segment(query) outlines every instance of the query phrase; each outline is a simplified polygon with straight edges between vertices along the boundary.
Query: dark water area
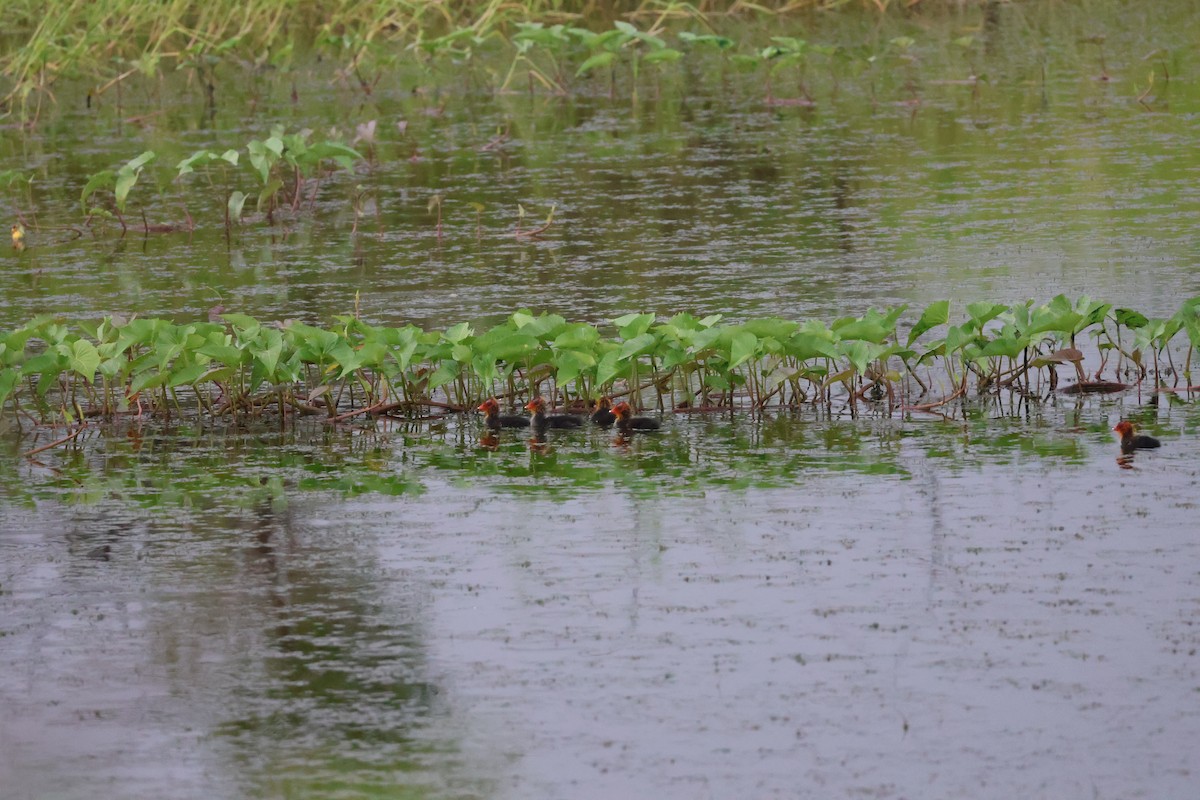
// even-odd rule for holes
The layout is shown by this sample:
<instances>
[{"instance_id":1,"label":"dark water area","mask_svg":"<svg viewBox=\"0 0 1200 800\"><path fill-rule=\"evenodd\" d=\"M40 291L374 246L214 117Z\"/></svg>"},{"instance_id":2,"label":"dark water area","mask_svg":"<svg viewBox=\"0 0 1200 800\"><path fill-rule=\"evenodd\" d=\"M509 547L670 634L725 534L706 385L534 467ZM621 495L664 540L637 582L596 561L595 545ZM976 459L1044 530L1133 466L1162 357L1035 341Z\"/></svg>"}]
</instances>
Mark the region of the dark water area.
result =
<instances>
[{"instance_id":1,"label":"dark water area","mask_svg":"<svg viewBox=\"0 0 1200 800\"><path fill-rule=\"evenodd\" d=\"M483 440L478 420L462 418L291 427L123 420L26 459L21 454L63 436L63 429L6 430L0 437L0 798L513 798L570 797L1187 798L1200 781L1200 579L1195 405L1142 389L1114 396L975 403L942 414L818 411L666 415L661 433L624 441L590 428L532 446L523 430ZM10 186L1 207L27 221L29 245L0 269L0 331L44 312L86 321L110 313L202 320L214 304L264 319L325 323L356 308L373 324L495 323L520 306L596 323L633 311L825 320L901 303L1013 301L1085 294L1162 317L1199 292L1196 17L1191 3L1000 4L908 16L836 14L793 20L795 34L879 55L773 77L772 98L815 100L815 107L766 103L765 73L742 73L717 55L630 82L578 81L568 97L492 91L508 60L385 74L367 97L320 65L288 74L223 72L211 110L182 74L135 84L86 106L86 87L57 87L57 103L33 129L8 128L0 140L0 168L34 171L33 200ZM370 119L378 124L367 162L323 178L313 206L270 225L253 215L226 240L222 214L228 190L258 191L247 169L174 182L174 163L201 148L243 147L278 124L348 141ZM79 196L88 177L151 149L159 155L130 194L130 220L179 221L185 204L196 231L148 236L83 230ZM1111 427L1127 418L1164 445L1123 461ZM539 241L513 237L520 203L532 228L555 206L554 224ZM776 33L730 23L737 39ZM430 198L444 197L441 241Z\"/></svg>"}]
</instances>

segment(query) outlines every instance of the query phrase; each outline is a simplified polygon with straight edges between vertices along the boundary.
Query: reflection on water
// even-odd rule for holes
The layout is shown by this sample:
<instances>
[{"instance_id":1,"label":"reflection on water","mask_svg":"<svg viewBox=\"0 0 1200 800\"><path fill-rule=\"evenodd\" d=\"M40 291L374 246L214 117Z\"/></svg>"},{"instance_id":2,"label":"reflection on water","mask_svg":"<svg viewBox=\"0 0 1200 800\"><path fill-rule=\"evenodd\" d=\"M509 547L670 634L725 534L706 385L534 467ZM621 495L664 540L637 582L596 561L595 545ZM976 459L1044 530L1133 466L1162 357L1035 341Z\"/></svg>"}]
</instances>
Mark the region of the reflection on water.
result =
<instances>
[{"instance_id":1,"label":"reflection on water","mask_svg":"<svg viewBox=\"0 0 1200 800\"><path fill-rule=\"evenodd\" d=\"M222 505L220 489L174 495L171 508L144 517L127 502L25 511L5 503L0 544L6 566L0 578L5 618L3 664L0 774L8 797L83 797L93 790L75 780L81 770L126 797L185 796L188 786L207 787L196 796L223 796L206 789L229 782L228 795L330 796L390 785L398 773L412 786L455 787L455 782L431 771L455 762L455 743L424 660L420 591L376 565L370 544L337 520L312 520L307 500L253 492L231 508L195 508ZM463 778L474 797L483 789L475 778ZM111 469L124 473L130 464L118 461Z\"/></svg>"},{"instance_id":2,"label":"reflection on water","mask_svg":"<svg viewBox=\"0 0 1200 800\"><path fill-rule=\"evenodd\" d=\"M782 794L800 772L841 795L871 785L915 786L929 779L904 763L937 763L939 797L992 778L1019 756L1036 780L1068 790L1079 782L1060 765L1084 751L1124 764L1129 742L1166 726L1171 742L1192 742L1200 716L1163 717L1194 685L1186 604L1199 592L1192 521L1197 465L1187 446L1200 424L1192 406L1141 407L1107 397L1075 398L1020 417L977 406L957 421L787 414L670 416L659 434L616 442L611 430L553 431L533 449L527 431L503 431L488 444L478 420L288 431L143 429L138 437L107 436L5 474L0 520L0 775L17 798L84 797L100 786L124 797L353 797L694 796L698 784L724 796L763 787ZM1117 787L1170 789L1196 764L1191 748L1155 747L1162 770L1151 780L1125 769ZM1112 421L1130 417L1165 441L1128 471L1118 469ZM1088 710L1125 719L1120 737L1104 736ZM997 763L961 748L982 736ZM1027 736L1042 737L1038 757L1024 749ZM836 766L849 756L864 766L848 773Z\"/></svg>"},{"instance_id":3,"label":"reflection on water","mask_svg":"<svg viewBox=\"0 0 1200 800\"><path fill-rule=\"evenodd\" d=\"M329 426L303 420L282 433L266 423L245 427L118 422L39 455L24 468L3 467L10 496L27 501L88 502L114 498L149 507L231 508L253 516L297 491L419 496L435 476L496 491L570 496L585 491L612 488L640 497L685 496L712 488L791 487L836 471L908 478L928 460L955 472L997 463L1056 461L1081 465L1118 444L1108 420L1127 418L1147 430L1170 431L1174 420L1189 420L1194 404L1139 405L1133 393L1113 397L1053 396L1043 402L1010 404L992 395L965 406L945 406L936 413L891 418L881 406L831 412L825 409L773 410L757 416L744 412L666 414L661 432L626 439L594 426L531 437L527 430L488 431L474 417L452 417L432 422L380 419L372 423ZM14 454L42 439L10 439Z\"/></svg>"}]
</instances>

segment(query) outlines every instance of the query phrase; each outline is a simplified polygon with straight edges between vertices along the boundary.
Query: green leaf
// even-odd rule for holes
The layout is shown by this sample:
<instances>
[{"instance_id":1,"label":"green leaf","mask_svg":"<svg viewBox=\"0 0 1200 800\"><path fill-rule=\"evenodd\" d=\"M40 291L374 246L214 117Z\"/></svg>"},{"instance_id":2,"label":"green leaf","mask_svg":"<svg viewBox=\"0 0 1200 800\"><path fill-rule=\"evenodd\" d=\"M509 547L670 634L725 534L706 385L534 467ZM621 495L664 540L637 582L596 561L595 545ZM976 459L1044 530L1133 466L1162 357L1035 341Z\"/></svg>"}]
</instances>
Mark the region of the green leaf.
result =
<instances>
[{"instance_id":1,"label":"green leaf","mask_svg":"<svg viewBox=\"0 0 1200 800\"><path fill-rule=\"evenodd\" d=\"M230 345L223 345L213 342L209 342L197 350L197 354L212 358L230 367L236 367L242 364L246 352Z\"/></svg>"},{"instance_id":2,"label":"green leaf","mask_svg":"<svg viewBox=\"0 0 1200 800\"><path fill-rule=\"evenodd\" d=\"M799 323L779 318L762 318L748 321L740 328L760 338L772 338L783 342L799 328Z\"/></svg>"},{"instance_id":3,"label":"green leaf","mask_svg":"<svg viewBox=\"0 0 1200 800\"><path fill-rule=\"evenodd\" d=\"M261 324L254 318L245 314L231 312L220 314L221 318L228 322L241 339L253 339L261 329Z\"/></svg>"},{"instance_id":4,"label":"green leaf","mask_svg":"<svg viewBox=\"0 0 1200 800\"><path fill-rule=\"evenodd\" d=\"M282 180L275 178L269 181L259 194L257 201L257 210L261 212L264 206L269 204L273 197L282 187Z\"/></svg>"},{"instance_id":5,"label":"green leaf","mask_svg":"<svg viewBox=\"0 0 1200 800\"><path fill-rule=\"evenodd\" d=\"M155 370L141 373L132 380L129 389L129 394L132 395L147 389L157 388L166 384L170 377L170 373Z\"/></svg>"},{"instance_id":6,"label":"green leaf","mask_svg":"<svg viewBox=\"0 0 1200 800\"><path fill-rule=\"evenodd\" d=\"M865 372L870 364L878 358L884 349L881 345L865 340L854 340L842 344L840 348L842 355L848 359L854 371L860 374Z\"/></svg>"},{"instance_id":7,"label":"green leaf","mask_svg":"<svg viewBox=\"0 0 1200 800\"><path fill-rule=\"evenodd\" d=\"M522 332L536 337L543 342L551 340L559 335L567 326L566 320L561 315L544 313L521 327Z\"/></svg>"},{"instance_id":8,"label":"green leaf","mask_svg":"<svg viewBox=\"0 0 1200 800\"><path fill-rule=\"evenodd\" d=\"M141 170L144 166L156 159L156 153L149 150L132 159L123 166L120 171L137 172Z\"/></svg>"},{"instance_id":9,"label":"green leaf","mask_svg":"<svg viewBox=\"0 0 1200 800\"><path fill-rule=\"evenodd\" d=\"M674 49L665 47L646 54L642 59L645 63L658 63L673 62L682 58L683 53Z\"/></svg>"},{"instance_id":10,"label":"green leaf","mask_svg":"<svg viewBox=\"0 0 1200 800\"><path fill-rule=\"evenodd\" d=\"M944 344L944 353L952 353L956 352L968 344L974 343L979 336L972 321L959 326L955 326L948 329Z\"/></svg>"},{"instance_id":11,"label":"green leaf","mask_svg":"<svg viewBox=\"0 0 1200 800\"><path fill-rule=\"evenodd\" d=\"M81 194L81 201L85 206L88 199L93 193L102 189L110 189L115 185L117 174L114 170L103 170L91 176L85 186Z\"/></svg>"},{"instance_id":12,"label":"green leaf","mask_svg":"<svg viewBox=\"0 0 1200 800\"><path fill-rule=\"evenodd\" d=\"M450 360L443 360L436 371L430 376L428 385L431 390L436 389L453 381L458 378L461 373L461 366L458 361Z\"/></svg>"},{"instance_id":13,"label":"green leaf","mask_svg":"<svg viewBox=\"0 0 1200 800\"><path fill-rule=\"evenodd\" d=\"M588 350L595 346L600 337L599 331L590 325L581 323L569 326L553 340L553 346L556 350L563 349Z\"/></svg>"},{"instance_id":14,"label":"green leaf","mask_svg":"<svg viewBox=\"0 0 1200 800\"><path fill-rule=\"evenodd\" d=\"M907 343L910 347L920 335L933 328L948 323L949 317L949 300L943 300L932 303L925 309L920 318L909 333Z\"/></svg>"},{"instance_id":15,"label":"green leaf","mask_svg":"<svg viewBox=\"0 0 1200 800\"><path fill-rule=\"evenodd\" d=\"M51 374L56 376L62 371L61 354L55 351L50 351L28 359L22 366L21 375L25 377L31 376L36 374L40 375Z\"/></svg>"},{"instance_id":16,"label":"green leaf","mask_svg":"<svg viewBox=\"0 0 1200 800\"><path fill-rule=\"evenodd\" d=\"M658 341L657 337L649 333L643 333L623 343L619 352L621 360L627 360L652 351L655 347Z\"/></svg>"},{"instance_id":17,"label":"green leaf","mask_svg":"<svg viewBox=\"0 0 1200 800\"><path fill-rule=\"evenodd\" d=\"M25 174L18 170L5 170L0 172L0 184L7 188L16 183L21 183L32 184L34 176Z\"/></svg>"},{"instance_id":18,"label":"green leaf","mask_svg":"<svg viewBox=\"0 0 1200 800\"><path fill-rule=\"evenodd\" d=\"M758 337L747 331L743 330L733 333L730 342L730 352L728 368L732 370L756 354L759 342Z\"/></svg>"},{"instance_id":19,"label":"green leaf","mask_svg":"<svg viewBox=\"0 0 1200 800\"><path fill-rule=\"evenodd\" d=\"M697 34L686 31L682 31L677 34L680 40L691 44L698 44L714 46L721 50L731 49L735 44L734 40L727 37L709 34Z\"/></svg>"},{"instance_id":20,"label":"green leaf","mask_svg":"<svg viewBox=\"0 0 1200 800\"><path fill-rule=\"evenodd\" d=\"M1184 328L1192 346L1200 348L1200 323L1196 319L1186 321Z\"/></svg>"},{"instance_id":21,"label":"green leaf","mask_svg":"<svg viewBox=\"0 0 1200 800\"><path fill-rule=\"evenodd\" d=\"M206 150L201 150L196 152L192 155L178 162L176 166L178 176L192 173L195 166L206 164L214 158L213 154Z\"/></svg>"},{"instance_id":22,"label":"green leaf","mask_svg":"<svg viewBox=\"0 0 1200 800\"><path fill-rule=\"evenodd\" d=\"M621 357L620 351L615 349L604 354L597 364L596 379L596 387L603 387L609 384L625 370L626 364Z\"/></svg>"},{"instance_id":23,"label":"green leaf","mask_svg":"<svg viewBox=\"0 0 1200 800\"><path fill-rule=\"evenodd\" d=\"M446 342L457 343L472 335L473 331L469 323L464 322L455 325L445 331L441 336Z\"/></svg>"},{"instance_id":24,"label":"green leaf","mask_svg":"<svg viewBox=\"0 0 1200 800\"><path fill-rule=\"evenodd\" d=\"M230 194L227 204L230 219L236 222L240 220L247 195L239 191L235 191Z\"/></svg>"},{"instance_id":25,"label":"green leaf","mask_svg":"<svg viewBox=\"0 0 1200 800\"><path fill-rule=\"evenodd\" d=\"M2 410L5 402L11 393L20 376L16 369L9 368L0 370L0 410Z\"/></svg>"},{"instance_id":26,"label":"green leaf","mask_svg":"<svg viewBox=\"0 0 1200 800\"><path fill-rule=\"evenodd\" d=\"M580 77L595 69L602 67L607 66L617 59L617 54L610 51L605 51L592 56L585 60L576 71L575 76Z\"/></svg>"},{"instance_id":27,"label":"green leaf","mask_svg":"<svg viewBox=\"0 0 1200 800\"><path fill-rule=\"evenodd\" d=\"M279 157L279 153L267 147L263 141L252 140L246 145L252 167L257 171L263 184L268 183L271 168Z\"/></svg>"},{"instance_id":28,"label":"green leaf","mask_svg":"<svg viewBox=\"0 0 1200 800\"><path fill-rule=\"evenodd\" d=\"M541 344L538 339L521 331L512 333L491 343L486 352L493 360L510 362L519 360L538 349Z\"/></svg>"},{"instance_id":29,"label":"green leaf","mask_svg":"<svg viewBox=\"0 0 1200 800\"><path fill-rule=\"evenodd\" d=\"M570 350L563 350L555 353L553 362L556 369L555 382L560 386L564 386L577 379L584 370L589 369L596 365L596 359L591 354Z\"/></svg>"},{"instance_id":30,"label":"green leaf","mask_svg":"<svg viewBox=\"0 0 1200 800\"><path fill-rule=\"evenodd\" d=\"M283 351L283 341L282 334L276 329L263 329L261 339L261 345L251 348L252 355L261 362L268 376L274 377L277 369L278 363Z\"/></svg>"},{"instance_id":31,"label":"green leaf","mask_svg":"<svg viewBox=\"0 0 1200 800\"><path fill-rule=\"evenodd\" d=\"M836 347L831 340L816 334L807 332L799 332L783 343L785 353L801 361L822 357L829 358L834 358L839 355Z\"/></svg>"},{"instance_id":32,"label":"green leaf","mask_svg":"<svg viewBox=\"0 0 1200 800\"><path fill-rule=\"evenodd\" d=\"M128 193L137 182L140 172L135 172L129 173L123 172L118 174L115 184L114 193L118 209L124 212Z\"/></svg>"},{"instance_id":33,"label":"green leaf","mask_svg":"<svg viewBox=\"0 0 1200 800\"><path fill-rule=\"evenodd\" d=\"M655 314L645 314L631 313L612 320L612 324L617 327L620 335L623 339L632 339L645 333L654 322Z\"/></svg>"},{"instance_id":34,"label":"green leaf","mask_svg":"<svg viewBox=\"0 0 1200 800\"><path fill-rule=\"evenodd\" d=\"M975 323L981 328L987 322L995 318L1006 311L1008 307L1000 304L996 304L988 302L971 303L967 307L968 314Z\"/></svg>"},{"instance_id":35,"label":"green leaf","mask_svg":"<svg viewBox=\"0 0 1200 800\"><path fill-rule=\"evenodd\" d=\"M981 357L988 357L1001 356L1015 358L1024 352L1029 343L1028 339L1024 337L1008 337L1000 336L987 343L982 349Z\"/></svg>"},{"instance_id":36,"label":"green leaf","mask_svg":"<svg viewBox=\"0 0 1200 800\"><path fill-rule=\"evenodd\" d=\"M306 152L307 158L313 161L328 159L338 160L345 166L354 162L365 160L361 154L352 148L342 143L330 141L324 141L313 145Z\"/></svg>"},{"instance_id":37,"label":"green leaf","mask_svg":"<svg viewBox=\"0 0 1200 800\"><path fill-rule=\"evenodd\" d=\"M95 346L90 342L84 339L78 339L71 344L71 354L68 360L69 367L80 375L89 383L93 383L101 360L100 355Z\"/></svg>"},{"instance_id":38,"label":"green leaf","mask_svg":"<svg viewBox=\"0 0 1200 800\"><path fill-rule=\"evenodd\" d=\"M863 318L850 321L840 325L836 321L832 327L839 337L844 340L861 340L879 344L890 335L894 329L888 329L879 320Z\"/></svg>"},{"instance_id":39,"label":"green leaf","mask_svg":"<svg viewBox=\"0 0 1200 800\"><path fill-rule=\"evenodd\" d=\"M1118 325L1131 329L1135 329L1143 327L1148 324L1148 318L1136 311L1124 308L1118 308L1114 310L1114 317Z\"/></svg>"},{"instance_id":40,"label":"green leaf","mask_svg":"<svg viewBox=\"0 0 1200 800\"><path fill-rule=\"evenodd\" d=\"M169 374L166 383L169 388L174 388L183 385L193 385L207 374L211 370L208 363L196 362L172 370Z\"/></svg>"}]
</instances>

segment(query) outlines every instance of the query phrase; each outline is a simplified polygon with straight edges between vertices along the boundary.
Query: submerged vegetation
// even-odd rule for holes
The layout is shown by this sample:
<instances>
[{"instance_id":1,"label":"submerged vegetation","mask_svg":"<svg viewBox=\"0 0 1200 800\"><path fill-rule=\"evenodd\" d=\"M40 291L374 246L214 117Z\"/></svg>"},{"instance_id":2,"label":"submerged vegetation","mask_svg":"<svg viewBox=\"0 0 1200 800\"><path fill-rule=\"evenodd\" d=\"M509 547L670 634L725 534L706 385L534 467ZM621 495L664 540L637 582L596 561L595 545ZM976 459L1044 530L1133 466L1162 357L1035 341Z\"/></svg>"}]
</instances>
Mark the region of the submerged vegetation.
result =
<instances>
[{"instance_id":1,"label":"submerged vegetation","mask_svg":"<svg viewBox=\"0 0 1200 800\"><path fill-rule=\"evenodd\" d=\"M1189 299L1170 319L1156 319L1084 297L1074 301L1060 295L1044 305L977 303L966 306L966 320L951 325L949 302L933 302L903 334L898 326L905 307L824 322L765 318L732 325L717 315L699 319L683 312L663 321L650 314L630 314L612 321L614 336L591 324L570 322L558 315L517 311L501 324L480 332L464 321L443 330L372 326L355 315L341 316L330 330L295 322L272 326L241 314L214 314L211 322L174 323L163 319L107 319L73 327L42 317L0 337L0 416L40 424L73 423L128 413L242 419L276 414L281 424L292 415L315 414L334 421L393 414L416 416L431 408L463 412L495 394L513 401L544 395L565 403L584 402L601 394L627 397L632 404L679 410L820 406L856 411L862 403L882 413L935 410L975 390L980 396L1005 393L1035 402L1057 388L1056 366L1069 365L1076 380L1059 391L1121 391L1152 378L1154 390L1189 391L1194 351L1200 340L1200 298ZM1178 335L1187 343L1177 362L1172 345ZM1086 366L1082 346L1091 349L1099 360Z\"/></svg>"}]
</instances>

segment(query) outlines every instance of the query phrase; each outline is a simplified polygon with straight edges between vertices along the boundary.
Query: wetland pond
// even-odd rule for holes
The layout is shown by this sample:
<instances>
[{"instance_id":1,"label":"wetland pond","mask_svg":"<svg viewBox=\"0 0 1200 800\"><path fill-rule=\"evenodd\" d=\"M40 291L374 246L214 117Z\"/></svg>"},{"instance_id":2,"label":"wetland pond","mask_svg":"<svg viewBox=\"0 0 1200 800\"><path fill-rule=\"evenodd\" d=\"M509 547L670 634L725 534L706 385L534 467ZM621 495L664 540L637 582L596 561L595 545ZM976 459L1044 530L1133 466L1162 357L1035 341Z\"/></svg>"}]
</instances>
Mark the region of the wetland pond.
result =
<instances>
[{"instance_id":1,"label":"wetland pond","mask_svg":"<svg viewBox=\"0 0 1200 800\"><path fill-rule=\"evenodd\" d=\"M621 442L602 430L555 431L538 447L521 430L482 440L479 420L460 416L337 425L302 420L285 428L215 419L116 420L26 459L62 431L4 428L0 456L0 797L9 798L678 798L1187 798L1200 784L1200 572L1196 401L1142 389L1107 397L1052 395L1041 402L966 401L938 415L817 410L668 414L660 432ZM88 104L85 87L63 87L38 125L9 127L0 143L0 170L33 170L36 224L0 274L0 331L44 313L80 321L115 314L202 320L214 304L262 319L321 323L356 310L377 325L495 323L522 307L598 324L631 311L830 319L874 307L1087 295L1163 317L1200 292L1200 95L1194 49L1200 23L1190 3L1003 4L910 17L837 14L788 21L810 40L912 44L917 57L831 77L812 65L803 80L816 105L764 103L761 74L730 71L719 59L644 76L636 98L592 82L567 95L486 92L469 79L425 86L418 76L389 76L364 97L322 73L227 75L210 107L183 81L146 82ZM192 215L192 233L74 235L87 176L154 149L158 166L266 136L273 124L352 136L374 119L367 161L328 179L303 217L223 227L224 195L147 170L129 200L152 223ZM1130 418L1165 445L1123 463L1111 427ZM554 223L539 240L512 236L520 203L539 224L554 205ZM6 208L30 221L30 196L9 186ZM775 96L799 98L798 84L776 79Z\"/></svg>"}]
</instances>

